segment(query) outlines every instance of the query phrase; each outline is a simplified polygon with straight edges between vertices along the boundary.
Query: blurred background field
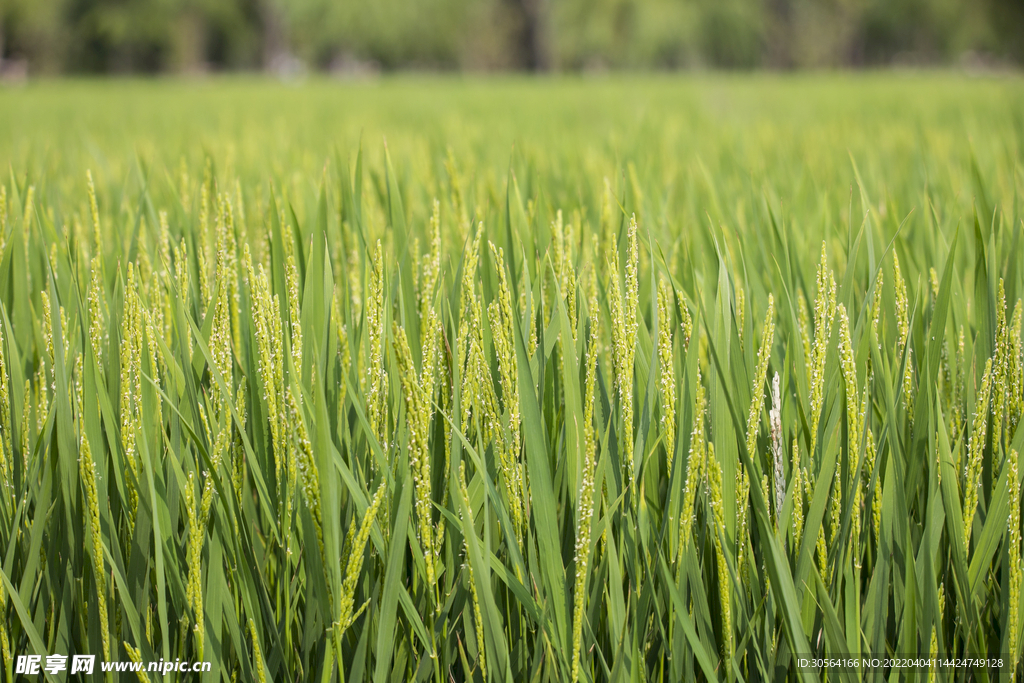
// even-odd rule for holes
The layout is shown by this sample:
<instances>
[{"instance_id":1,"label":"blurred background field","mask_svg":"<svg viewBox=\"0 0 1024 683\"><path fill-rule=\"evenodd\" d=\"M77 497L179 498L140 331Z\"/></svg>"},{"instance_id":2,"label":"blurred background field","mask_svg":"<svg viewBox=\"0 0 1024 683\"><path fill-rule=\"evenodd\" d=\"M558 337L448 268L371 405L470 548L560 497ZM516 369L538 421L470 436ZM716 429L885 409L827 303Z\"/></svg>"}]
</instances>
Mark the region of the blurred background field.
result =
<instances>
[{"instance_id":1,"label":"blurred background field","mask_svg":"<svg viewBox=\"0 0 1024 683\"><path fill-rule=\"evenodd\" d=\"M137 189L141 170L148 169L149 192L177 196L182 164L194 172L210 157L225 176L240 179L246 193L268 188L271 181L296 190L296 197L314 197L326 166L362 148L379 190L385 138L407 191L409 212L422 215L447 178L444 161L449 151L497 210L510 167L549 205L596 204L602 177L620 177L630 163L660 219L676 227L706 218L733 221L737 210L749 211L765 193L781 202L796 220L821 221L847 205L853 181L851 161L858 163L866 186L877 201L898 200L901 213L926 190L968 215L974 193L966 170L973 156L991 182L1020 183L1012 171L1024 148L1024 82L1013 76L970 78L954 73L807 75L562 78L397 76L369 82L341 83L321 77L291 86L259 78L217 78L200 82L183 80L41 81L0 99L0 163L41 184L37 192L80 194L86 167L92 169L101 193L109 185ZM722 197L742 196L743 206L725 205ZM1005 186L1000 197L1013 198L1013 187Z\"/></svg>"}]
</instances>

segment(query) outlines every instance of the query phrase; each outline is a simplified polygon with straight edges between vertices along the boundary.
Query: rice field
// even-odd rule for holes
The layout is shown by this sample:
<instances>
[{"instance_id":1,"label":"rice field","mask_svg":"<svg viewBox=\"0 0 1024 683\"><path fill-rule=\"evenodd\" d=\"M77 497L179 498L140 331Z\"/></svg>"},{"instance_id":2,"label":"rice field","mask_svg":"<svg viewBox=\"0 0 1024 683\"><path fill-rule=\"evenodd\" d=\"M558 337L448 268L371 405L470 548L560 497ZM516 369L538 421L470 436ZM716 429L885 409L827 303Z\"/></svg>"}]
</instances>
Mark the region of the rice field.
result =
<instances>
[{"instance_id":1,"label":"rice field","mask_svg":"<svg viewBox=\"0 0 1024 683\"><path fill-rule=\"evenodd\" d=\"M207 674L93 672L85 680L322 681L530 681L1015 680L1022 672L1021 462L1023 448L1024 84L1018 77L968 79L951 73L567 80L388 79L362 83L307 82L291 86L244 80L45 82L0 92L0 539L0 680L14 682L21 655L91 654L103 661L208 661ZM934 657L914 673L886 667L847 672L800 665L800 658ZM935 661L966 656L999 658L1002 666L939 666Z\"/></svg>"}]
</instances>

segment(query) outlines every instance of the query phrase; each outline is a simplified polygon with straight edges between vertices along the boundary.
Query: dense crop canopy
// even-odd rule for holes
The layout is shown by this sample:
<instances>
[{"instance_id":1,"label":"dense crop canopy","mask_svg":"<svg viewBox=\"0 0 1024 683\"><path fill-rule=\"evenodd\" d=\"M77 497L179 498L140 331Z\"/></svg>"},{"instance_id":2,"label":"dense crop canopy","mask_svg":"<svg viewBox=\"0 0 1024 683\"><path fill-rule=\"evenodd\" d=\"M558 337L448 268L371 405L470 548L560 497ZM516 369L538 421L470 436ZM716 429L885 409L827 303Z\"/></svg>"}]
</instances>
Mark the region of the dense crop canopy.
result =
<instances>
[{"instance_id":1,"label":"dense crop canopy","mask_svg":"<svg viewBox=\"0 0 1024 683\"><path fill-rule=\"evenodd\" d=\"M18 654L91 653L109 660L211 660L212 680L651 681L818 679L818 670L798 669L796 655L999 654L1017 672L1023 637L1019 454L1024 448L1022 146L1008 113L1021 92L953 82L991 107L935 93L949 116L906 104L931 91L915 80L909 96L888 82L780 84L818 105L801 124L796 107L772 99L752 123L722 100L748 101L762 91L749 84L681 93L675 114L657 86L499 84L490 96L534 117L548 116L558 136L524 124L508 170L507 119L461 86L446 85L469 124L461 141L451 114L407 110L385 145L339 132L336 151L309 144L301 127L261 149L227 129L206 148L173 132L163 145L134 118L127 125L141 145L131 161L109 129L86 159L78 141L65 154L3 143L13 165L0 191L0 679L10 681ZM634 93L649 113L618 103L600 124L573 130L576 98L613 99ZM55 121L29 122L24 113L46 102L45 88L0 113L33 140ZM855 123L829 104L828 87L874 96L887 115L860 104ZM328 121L321 89L310 85L291 106L298 122ZM395 93L422 99L416 85L391 84L377 96L382 113ZM248 127L269 134L279 125L255 112ZM479 136L488 116L500 130L491 143ZM237 102L262 102L260 91L241 88ZM422 115L438 130L415 134Z\"/></svg>"}]
</instances>

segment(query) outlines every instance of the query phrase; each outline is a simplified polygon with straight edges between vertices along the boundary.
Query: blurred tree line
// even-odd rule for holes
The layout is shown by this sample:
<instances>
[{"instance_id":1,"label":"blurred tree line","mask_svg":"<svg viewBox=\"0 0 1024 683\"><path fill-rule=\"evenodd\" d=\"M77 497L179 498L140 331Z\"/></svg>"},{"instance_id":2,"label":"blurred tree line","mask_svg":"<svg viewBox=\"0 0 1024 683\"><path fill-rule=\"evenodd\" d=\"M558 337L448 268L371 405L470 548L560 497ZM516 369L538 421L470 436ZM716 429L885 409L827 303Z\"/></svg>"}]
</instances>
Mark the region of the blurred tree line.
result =
<instances>
[{"instance_id":1,"label":"blurred tree line","mask_svg":"<svg viewBox=\"0 0 1024 683\"><path fill-rule=\"evenodd\" d=\"M993 63L1024 62L1024 2L1020 0L209 0L0 0L0 66L19 64L33 73L195 72L232 69L323 70L396 69L400 68L544 70L718 68L787 68L952 63L969 56Z\"/></svg>"}]
</instances>

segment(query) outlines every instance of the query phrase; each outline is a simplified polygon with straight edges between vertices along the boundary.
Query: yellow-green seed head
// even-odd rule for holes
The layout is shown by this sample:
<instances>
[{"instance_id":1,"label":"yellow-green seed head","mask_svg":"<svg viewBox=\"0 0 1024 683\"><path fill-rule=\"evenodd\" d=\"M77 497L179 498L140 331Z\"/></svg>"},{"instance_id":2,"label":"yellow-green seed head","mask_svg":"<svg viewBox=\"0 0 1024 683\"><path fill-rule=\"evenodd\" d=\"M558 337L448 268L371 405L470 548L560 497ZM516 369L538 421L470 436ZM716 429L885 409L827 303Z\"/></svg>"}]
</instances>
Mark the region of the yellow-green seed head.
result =
<instances>
[{"instance_id":1,"label":"yellow-green seed head","mask_svg":"<svg viewBox=\"0 0 1024 683\"><path fill-rule=\"evenodd\" d=\"M772 406L769 412L769 420L772 457L774 466L773 471L775 486L775 497L776 523L777 527L781 525L781 517L786 489L786 484L784 470L784 456L782 436L781 407L780 377L777 371L773 376L771 394ZM792 470L795 477L797 470ZM765 501L769 500L766 494Z\"/></svg>"},{"instance_id":2,"label":"yellow-green seed head","mask_svg":"<svg viewBox=\"0 0 1024 683\"><path fill-rule=\"evenodd\" d=\"M817 437L818 426L824 399L825 366L829 341L836 310L836 287L833 273L828 269L825 242L822 246L821 260L817 272L817 292L814 309L814 340L811 350L810 376L811 410L811 442L810 457L813 462Z\"/></svg>"},{"instance_id":3,"label":"yellow-green seed head","mask_svg":"<svg viewBox=\"0 0 1024 683\"><path fill-rule=\"evenodd\" d=\"M482 616L478 591L472 561L467 561L465 565L467 569L471 594L481 670L486 681L486 663L484 633ZM472 508L465 476L465 461L460 463L459 476L459 490L466 513L463 521L466 556L469 557L469 534L475 534Z\"/></svg>"},{"instance_id":4,"label":"yellow-green seed head","mask_svg":"<svg viewBox=\"0 0 1024 683\"><path fill-rule=\"evenodd\" d=\"M6 240L8 205L6 185L0 185L0 253L2 253Z\"/></svg>"},{"instance_id":5,"label":"yellow-green seed head","mask_svg":"<svg viewBox=\"0 0 1024 683\"><path fill-rule=\"evenodd\" d=\"M299 281L297 268L294 255L290 255L286 261L286 280L288 292L288 296L291 342L291 349L296 369L301 371L303 348L303 343L301 317L301 310L299 298Z\"/></svg>"},{"instance_id":6,"label":"yellow-green seed head","mask_svg":"<svg viewBox=\"0 0 1024 683\"><path fill-rule=\"evenodd\" d=\"M803 347L805 364L809 372L812 362L812 343L810 321L810 317L806 298L802 289L798 292L798 328Z\"/></svg>"},{"instance_id":7,"label":"yellow-green seed head","mask_svg":"<svg viewBox=\"0 0 1024 683\"><path fill-rule=\"evenodd\" d=\"M907 342L909 334L909 305L906 284L902 274L897 254L894 251L893 256L894 260L893 262L895 297L898 339L897 344L897 352L901 354Z\"/></svg>"},{"instance_id":8,"label":"yellow-green seed head","mask_svg":"<svg viewBox=\"0 0 1024 683\"><path fill-rule=\"evenodd\" d=\"M357 534L352 539L348 546L348 561L342 587L339 620L339 636L350 626L365 608L365 604L357 610L353 612L355 594L363 562L365 548L369 538L373 523L385 494L386 483L382 482L365 512Z\"/></svg>"},{"instance_id":9,"label":"yellow-green seed head","mask_svg":"<svg viewBox=\"0 0 1024 683\"><path fill-rule=\"evenodd\" d=\"M882 271L879 270L875 281L871 311L871 334L880 351L881 349L881 342L878 329L881 315L882 305L883 277Z\"/></svg>"},{"instance_id":10,"label":"yellow-green seed head","mask_svg":"<svg viewBox=\"0 0 1024 683\"><path fill-rule=\"evenodd\" d=\"M88 197L92 222L94 241L94 257L98 256L102 253L103 236L101 227L96 194L95 187L91 170L87 170L86 173Z\"/></svg>"},{"instance_id":11,"label":"yellow-green seed head","mask_svg":"<svg viewBox=\"0 0 1024 683\"><path fill-rule=\"evenodd\" d=\"M752 397L747 419L746 446L751 458L755 458L757 434L764 402L764 389L774 336L774 297L769 293L768 306L762 332L762 339L757 355L752 392Z\"/></svg>"},{"instance_id":12,"label":"yellow-green seed head","mask_svg":"<svg viewBox=\"0 0 1024 683\"><path fill-rule=\"evenodd\" d=\"M128 653L131 661L141 666L135 671L140 683L150 683L150 679L142 666L143 662L141 656L140 650L134 647L127 642L123 642L123 646ZM200 650L199 648L201 658L201 647Z\"/></svg>"},{"instance_id":13,"label":"yellow-green seed head","mask_svg":"<svg viewBox=\"0 0 1024 683\"><path fill-rule=\"evenodd\" d=\"M721 614L721 629L723 634L722 653L727 668L732 657L733 641L731 614L731 579L726 558L726 530L724 520L724 501L722 489L722 477L721 466L714 454L714 445L708 443L708 478L710 493L710 499L715 528L713 535L715 544L718 574L718 583Z\"/></svg>"},{"instance_id":14,"label":"yellow-green seed head","mask_svg":"<svg viewBox=\"0 0 1024 683\"><path fill-rule=\"evenodd\" d=\"M586 603L586 585L588 574L592 519L594 512L594 475L596 456L596 436L593 422L596 376L597 325L592 325L591 330L591 342L588 350L583 433L582 472L578 502L575 559L574 613L573 620L573 649L571 675L571 681L578 681L583 619Z\"/></svg>"},{"instance_id":15,"label":"yellow-green seed head","mask_svg":"<svg viewBox=\"0 0 1024 683\"><path fill-rule=\"evenodd\" d=\"M432 537L432 517L433 509L431 489L431 473L428 443L429 416L424 395L414 366L405 331L396 321L393 325L394 348L398 363L399 372L406 409L406 425L408 433L409 460L414 482L414 498L420 544L424 550L427 584L433 587L435 580L433 551L435 547Z\"/></svg>"},{"instance_id":16,"label":"yellow-green seed head","mask_svg":"<svg viewBox=\"0 0 1024 683\"><path fill-rule=\"evenodd\" d=\"M248 627L253 646L253 658L254 666L258 683L266 683L266 676L265 665L259 642L259 637L256 628L256 623L251 617L248 621Z\"/></svg>"},{"instance_id":17,"label":"yellow-green seed head","mask_svg":"<svg viewBox=\"0 0 1024 683\"><path fill-rule=\"evenodd\" d=\"M793 496L793 536L794 546L799 548L802 540L804 517L803 478L804 471L800 463L800 454L798 440L794 437L792 441L792 452L791 465Z\"/></svg>"},{"instance_id":18,"label":"yellow-green seed head","mask_svg":"<svg viewBox=\"0 0 1024 683\"><path fill-rule=\"evenodd\" d=\"M491 251L498 274L498 294L495 310L492 320L491 332L500 373L500 383L504 405L508 416L508 424L511 437L510 447L513 458L518 460L521 440L520 429L521 422L518 377L518 365L514 345L514 335L511 292L507 278L503 250L489 243Z\"/></svg>"},{"instance_id":19,"label":"yellow-green seed head","mask_svg":"<svg viewBox=\"0 0 1024 683\"><path fill-rule=\"evenodd\" d=\"M975 408L974 423L968 446L968 461L965 473L963 522L964 530L964 553L969 554L974 518L978 503L984 452L989 411L989 406L993 377L993 362L990 358L986 363L981 386L976 399Z\"/></svg>"},{"instance_id":20,"label":"yellow-green seed head","mask_svg":"<svg viewBox=\"0 0 1024 683\"><path fill-rule=\"evenodd\" d=\"M659 373L659 383L661 406L661 431L664 436L668 470L671 471L675 445L676 418L675 411L676 387L673 353L673 307L671 303L672 294L667 282L662 278L659 282L657 303L658 307L659 334L658 339Z\"/></svg>"},{"instance_id":21,"label":"yellow-green seed head","mask_svg":"<svg viewBox=\"0 0 1024 683\"><path fill-rule=\"evenodd\" d=\"M1012 369L1010 331L1010 326L1007 320L1006 311L1006 302L1004 280L999 278L996 308L996 319L995 356L992 395L992 414L993 418L992 435L993 442L998 446L1002 443L1003 431L1011 398L1010 391Z\"/></svg>"},{"instance_id":22,"label":"yellow-green seed head","mask_svg":"<svg viewBox=\"0 0 1024 683\"><path fill-rule=\"evenodd\" d=\"M98 619L100 626L104 660L110 657L110 640L106 596L106 581L98 494L96 480L96 468L88 441L83 435L80 444L79 468L87 510L87 516L91 547L90 547L98 606Z\"/></svg>"},{"instance_id":23,"label":"yellow-green seed head","mask_svg":"<svg viewBox=\"0 0 1024 683\"><path fill-rule=\"evenodd\" d=\"M1015 669L1019 656L1019 612L1021 589L1024 582L1024 572L1021 560L1021 485L1017 450L1011 449L1008 459L1009 503L1010 510L1008 524L1009 598L1009 614L1007 620L1007 629L1009 636L1009 649L1011 660L1011 667Z\"/></svg>"},{"instance_id":24,"label":"yellow-green seed head","mask_svg":"<svg viewBox=\"0 0 1024 683\"><path fill-rule=\"evenodd\" d=\"M746 299L744 290L741 286L737 286L735 293L735 317L737 330L737 334L740 339L741 346L744 342L743 338L744 330L744 319L746 307Z\"/></svg>"},{"instance_id":25,"label":"yellow-green seed head","mask_svg":"<svg viewBox=\"0 0 1024 683\"><path fill-rule=\"evenodd\" d=\"M10 379L8 371L6 357L7 353L5 341L6 335L2 324L0 324L0 444L9 457L13 457L13 417L8 386Z\"/></svg>"},{"instance_id":26,"label":"yellow-green seed head","mask_svg":"<svg viewBox=\"0 0 1024 683\"><path fill-rule=\"evenodd\" d=\"M194 631L198 650L202 650L204 624L201 563L202 551L205 535L205 529L201 519L201 514L197 504L195 491L196 487L194 472L190 472L184 490L186 515L189 527L186 556L188 569L186 589L186 597L193 611Z\"/></svg>"},{"instance_id":27,"label":"yellow-green seed head","mask_svg":"<svg viewBox=\"0 0 1024 683\"><path fill-rule=\"evenodd\" d=\"M848 439L849 449L852 459L851 470L856 469L856 459L860 444L860 427L859 394L857 386L857 373L850 329L850 325L845 306L840 303L837 308L838 312L840 340L839 345L840 366L845 386L847 403Z\"/></svg>"},{"instance_id":28,"label":"yellow-green seed head","mask_svg":"<svg viewBox=\"0 0 1024 683\"><path fill-rule=\"evenodd\" d=\"M1009 427L1007 437L1008 441L1014 439L1017 429L1024 414L1024 356L1022 356L1022 301L1018 299L1011 319L1009 341L1010 348L1009 357L1010 368L1009 375Z\"/></svg>"},{"instance_id":29,"label":"yellow-green seed head","mask_svg":"<svg viewBox=\"0 0 1024 683\"><path fill-rule=\"evenodd\" d=\"M366 324L368 331L366 398L368 418L371 429L385 451L387 448L387 374L384 368L384 327L385 313L383 248L379 239L374 251L366 303Z\"/></svg>"},{"instance_id":30,"label":"yellow-green seed head","mask_svg":"<svg viewBox=\"0 0 1024 683\"><path fill-rule=\"evenodd\" d=\"M707 445L704 431L705 411L705 391L702 383L698 366L695 383L696 393L692 435L687 465L687 474L682 505L680 513L680 530L679 553L683 552L691 537L694 520L694 510L697 488L703 473Z\"/></svg>"},{"instance_id":31,"label":"yellow-green seed head","mask_svg":"<svg viewBox=\"0 0 1024 683\"><path fill-rule=\"evenodd\" d=\"M688 350L693 331L693 325L692 318L684 297L677 290L676 297L681 320L681 328L683 335L683 348Z\"/></svg>"}]
</instances>

